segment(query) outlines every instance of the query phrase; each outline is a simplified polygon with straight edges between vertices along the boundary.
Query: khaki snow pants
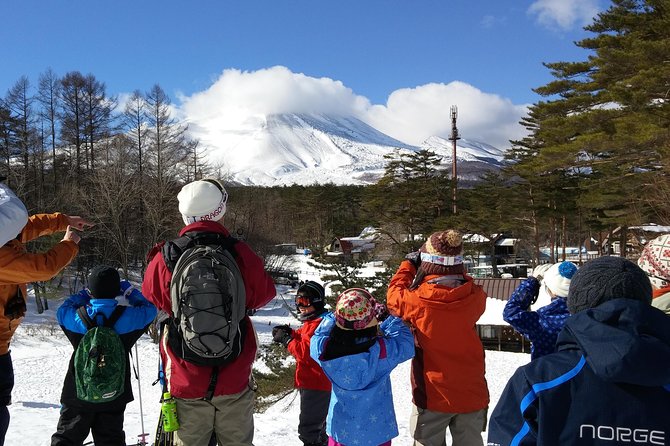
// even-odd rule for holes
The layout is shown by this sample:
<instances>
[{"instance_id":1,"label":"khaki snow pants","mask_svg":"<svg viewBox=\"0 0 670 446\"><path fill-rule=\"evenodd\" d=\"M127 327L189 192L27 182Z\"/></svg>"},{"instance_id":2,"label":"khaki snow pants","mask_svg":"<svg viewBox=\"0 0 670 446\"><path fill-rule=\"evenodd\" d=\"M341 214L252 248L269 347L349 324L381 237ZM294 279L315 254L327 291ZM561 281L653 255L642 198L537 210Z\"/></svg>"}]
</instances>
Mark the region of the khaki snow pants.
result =
<instances>
[{"instance_id":1,"label":"khaki snow pants","mask_svg":"<svg viewBox=\"0 0 670 446\"><path fill-rule=\"evenodd\" d=\"M420 408L413 405L410 421L410 432L414 440L413 446L446 446L446 429L449 428L452 439L452 446L483 446L482 432L486 422L486 409L474 412L461 414L436 412Z\"/></svg>"},{"instance_id":2,"label":"khaki snow pants","mask_svg":"<svg viewBox=\"0 0 670 446\"><path fill-rule=\"evenodd\" d=\"M177 415L180 427L175 433L174 446L207 446L213 431L216 435L218 444L222 446L253 446L254 423L253 418L253 408L255 396L255 392L248 388L239 394L215 396L210 402L202 399L183 399L175 398L177 406Z\"/></svg>"}]
</instances>

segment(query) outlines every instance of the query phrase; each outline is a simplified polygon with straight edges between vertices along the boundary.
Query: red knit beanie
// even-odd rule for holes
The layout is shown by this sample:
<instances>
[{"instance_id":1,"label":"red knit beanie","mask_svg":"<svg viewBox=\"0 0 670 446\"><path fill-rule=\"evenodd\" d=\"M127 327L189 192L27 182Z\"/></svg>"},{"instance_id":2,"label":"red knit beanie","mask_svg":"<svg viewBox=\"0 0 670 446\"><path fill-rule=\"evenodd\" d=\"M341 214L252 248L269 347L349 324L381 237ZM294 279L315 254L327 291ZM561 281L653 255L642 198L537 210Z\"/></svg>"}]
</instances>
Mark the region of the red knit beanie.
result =
<instances>
[{"instance_id":1,"label":"red knit beanie","mask_svg":"<svg viewBox=\"0 0 670 446\"><path fill-rule=\"evenodd\" d=\"M452 229L439 232L433 233L426 241L419 250L421 254L421 267L427 275L435 274L439 275L464 274L463 259L462 255L463 251L462 233Z\"/></svg>"}]
</instances>

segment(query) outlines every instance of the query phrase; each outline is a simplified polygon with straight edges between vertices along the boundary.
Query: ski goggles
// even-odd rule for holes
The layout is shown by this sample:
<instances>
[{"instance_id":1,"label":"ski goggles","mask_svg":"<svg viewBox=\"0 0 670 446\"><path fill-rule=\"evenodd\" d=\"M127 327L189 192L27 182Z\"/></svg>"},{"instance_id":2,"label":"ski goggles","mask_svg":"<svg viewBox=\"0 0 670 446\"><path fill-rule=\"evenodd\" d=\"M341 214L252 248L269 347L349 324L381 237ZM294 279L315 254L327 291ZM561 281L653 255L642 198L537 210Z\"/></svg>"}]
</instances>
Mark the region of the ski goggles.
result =
<instances>
[{"instance_id":1,"label":"ski goggles","mask_svg":"<svg viewBox=\"0 0 670 446\"><path fill-rule=\"evenodd\" d=\"M311 306L312 306L312 303L309 299L309 298L303 295L297 295L295 301L297 307L307 308Z\"/></svg>"}]
</instances>

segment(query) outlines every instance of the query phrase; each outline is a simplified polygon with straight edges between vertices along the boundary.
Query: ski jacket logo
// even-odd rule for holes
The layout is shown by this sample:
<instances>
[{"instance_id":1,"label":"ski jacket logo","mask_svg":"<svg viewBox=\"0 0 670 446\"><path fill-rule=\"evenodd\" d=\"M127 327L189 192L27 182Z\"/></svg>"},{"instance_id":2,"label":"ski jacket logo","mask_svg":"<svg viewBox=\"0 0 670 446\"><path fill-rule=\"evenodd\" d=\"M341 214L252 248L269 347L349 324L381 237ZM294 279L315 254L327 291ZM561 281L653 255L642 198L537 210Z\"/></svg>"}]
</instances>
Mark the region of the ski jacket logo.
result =
<instances>
[{"instance_id":1,"label":"ski jacket logo","mask_svg":"<svg viewBox=\"0 0 670 446\"><path fill-rule=\"evenodd\" d=\"M168 243L163 247L163 255L167 266L172 272L170 291L173 317L168 324L168 345L177 356L195 364L207 366L216 366L228 363L235 359L242 350L245 330L246 300L245 288L242 276L234 256L234 238L212 233L187 233L185 236Z\"/></svg>"},{"instance_id":2,"label":"ski jacket logo","mask_svg":"<svg viewBox=\"0 0 670 446\"><path fill-rule=\"evenodd\" d=\"M117 306L109 317L105 319L103 326L98 326L95 320L88 315L84 306L76 310L87 329L87 331L75 350L74 360L75 382L77 398L83 401L94 403L103 403L112 401L124 393L125 385L125 376L127 357L125 348L118 334L113 327L125 309L125 306Z\"/></svg>"}]
</instances>

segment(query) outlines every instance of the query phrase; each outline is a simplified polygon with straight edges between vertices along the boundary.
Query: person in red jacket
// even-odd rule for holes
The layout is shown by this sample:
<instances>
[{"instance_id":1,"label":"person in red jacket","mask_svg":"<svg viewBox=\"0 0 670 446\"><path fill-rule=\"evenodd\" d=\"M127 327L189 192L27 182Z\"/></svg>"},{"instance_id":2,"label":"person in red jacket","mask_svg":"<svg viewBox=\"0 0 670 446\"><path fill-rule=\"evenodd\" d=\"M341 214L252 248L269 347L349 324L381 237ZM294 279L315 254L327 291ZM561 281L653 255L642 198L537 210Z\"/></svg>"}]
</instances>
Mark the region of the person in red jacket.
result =
<instances>
[{"instance_id":1,"label":"person in red jacket","mask_svg":"<svg viewBox=\"0 0 670 446\"><path fill-rule=\"evenodd\" d=\"M286 325L275 326L272 331L274 342L284 345L296 360L296 368L294 385L299 390L300 398L300 410L298 430L299 437L305 446L325 446L328 441L326 430L326 421L330 399L331 383L319 365L310 357L310 341L312 336L322 320L322 316L327 313L325 307L325 292L322 285L314 281L305 281L298 289L296 295L296 306L300 313L298 317L303 323L301 327L295 330Z\"/></svg>"},{"instance_id":2,"label":"person in red jacket","mask_svg":"<svg viewBox=\"0 0 670 446\"><path fill-rule=\"evenodd\" d=\"M447 230L432 234L418 252L409 254L399 267L388 287L387 298L388 310L411 325L415 339L416 353L413 359L411 375L414 406L410 421L410 430L416 446L445 446L446 429L450 430L454 446L483 446L482 430L485 426L489 397L485 374L484 350L475 327L486 306L486 293L464 271L462 252L462 235L457 230Z\"/></svg>"},{"instance_id":3,"label":"person in red jacket","mask_svg":"<svg viewBox=\"0 0 670 446\"><path fill-rule=\"evenodd\" d=\"M252 446L254 429L253 412L255 384L252 379L252 367L257 351L257 342L253 325L246 315L239 327L245 329L242 350L232 362L217 367L196 365L177 356L168 345L166 329L160 344L161 357L167 382L167 389L176 400L179 430L175 432L175 446L201 446L209 443L212 433L216 435L218 443L223 445ZM178 235L206 233L230 237L230 233L224 226L224 215L226 211L228 194L219 180L206 179L192 182L184 186L178 195L179 210L186 225ZM276 294L274 283L264 269L264 261L245 243L237 240L232 250L243 279L246 297L246 310L257 309L267 304ZM149 262L143 281L142 294L159 309L173 317L170 292L171 272L167 265L177 261L178 254L163 249L164 242L154 247L148 255Z\"/></svg>"}]
</instances>

